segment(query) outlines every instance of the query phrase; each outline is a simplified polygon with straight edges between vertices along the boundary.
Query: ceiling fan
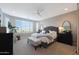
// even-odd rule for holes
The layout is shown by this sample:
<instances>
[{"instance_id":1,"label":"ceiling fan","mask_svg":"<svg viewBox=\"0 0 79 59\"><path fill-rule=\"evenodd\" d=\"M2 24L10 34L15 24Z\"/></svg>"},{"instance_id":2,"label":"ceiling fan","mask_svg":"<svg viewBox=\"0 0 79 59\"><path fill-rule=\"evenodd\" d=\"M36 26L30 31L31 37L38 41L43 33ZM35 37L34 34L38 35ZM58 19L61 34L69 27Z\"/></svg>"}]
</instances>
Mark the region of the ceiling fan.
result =
<instances>
[{"instance_id":1,"label":"ceiling fan","mask_svg":"<svg viewBox=\"0 0 79 59\"><path fill-rule=\"evenodd\" d=\"M37 9L36 12L37 15L41 17L42 16L44 15L42 14L44 10L45 9Z\"/></svg>"}]
</instances>

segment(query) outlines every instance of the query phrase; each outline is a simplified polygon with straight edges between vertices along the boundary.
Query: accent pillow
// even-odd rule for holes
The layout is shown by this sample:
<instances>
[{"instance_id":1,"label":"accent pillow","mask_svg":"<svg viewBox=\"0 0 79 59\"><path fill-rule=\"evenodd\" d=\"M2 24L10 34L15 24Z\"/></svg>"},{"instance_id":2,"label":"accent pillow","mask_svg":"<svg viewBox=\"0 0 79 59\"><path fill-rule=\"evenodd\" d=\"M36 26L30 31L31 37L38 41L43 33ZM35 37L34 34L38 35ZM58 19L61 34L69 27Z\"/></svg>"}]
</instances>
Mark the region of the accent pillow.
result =
<instances>
[{"instance_id":1,"label":"accent pillow","mask_svg":"<svg viewBox=\"0 0 79 59\"><path fill-rule=\"evenodd\" d=\"M45 34L45 31L43 29L41 33Z\"/></svg>"},{"instance_id":2,"label":"accent pillow","mask_svg":"<svg viewBox=\"0 0 79 59\"><path fill-rule=\"evenodd\" d=\"M58 37L57 36L57 32L55 31L49 31L51 37L52 36L54 38Z\"/></svg>"},{"instance_id":3,"label":"accent pillow","mask_svg":"<svg viewBox=\"0 0 79 59\"><path fill-rule=\"evenodd\" d=\"M37 33L39 33L43 31L39 29Z\"/></svg>"},{"instance_id":4,"label":"accent pillow","mask_svg":"<svg viewBox=\"0 0 79 59\"><path fill-rule=\"evenodd\" d=\"M48 29L47 31L46 29L45 33L49 33Z\"/></svg>"}]
</instances>

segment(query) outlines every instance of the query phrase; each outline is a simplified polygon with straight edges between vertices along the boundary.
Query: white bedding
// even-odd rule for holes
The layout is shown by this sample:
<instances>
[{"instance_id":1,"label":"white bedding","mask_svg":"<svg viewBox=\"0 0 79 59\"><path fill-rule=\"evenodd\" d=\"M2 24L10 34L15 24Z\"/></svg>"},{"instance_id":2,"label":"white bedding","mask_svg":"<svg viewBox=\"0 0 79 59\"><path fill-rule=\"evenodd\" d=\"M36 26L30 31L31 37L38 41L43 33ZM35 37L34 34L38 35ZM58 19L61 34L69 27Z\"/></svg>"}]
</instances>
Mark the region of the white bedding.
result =
<instances>
[{"instance_id":1,"label":"white bedding","mask_svg":"<svg viewBox=\"0 0 79 59\"><path fill-rule=\"evenodd\" d=\"M40 33L35 33L31 35L32 36L28 38L29 44L31 44L35 46L39 45L40 44L42 43L40 42L44 42L48 44L54 41L55 38L56 40L57 35L58 34L54 31L51 32L46 34Z\"/></svg>"},{"instance_id":2,"label":"white bedding","mask_svg":"<svg viewBox=\"0 0 79 59\"><path fill-rule=\"evenodd\" d=\"M32 37L36 37L36 38L44 36L48 36L48 34L38 33L34 33L30 36Z\"/></svg>"},{"instance_id":3,"label":"white bedding","mask_svg":"<svg viewBox=\"0 0 79 59\"><path fill-rule=\"evenodd\" d=\"M40 44L41 44L41 42L47 43L48 44L54 41L52 40L47 39L49 38L43 37L39 38L29 37L29 42L28 43L34 46L36 46Z\"/></svg>"}]
</instances>

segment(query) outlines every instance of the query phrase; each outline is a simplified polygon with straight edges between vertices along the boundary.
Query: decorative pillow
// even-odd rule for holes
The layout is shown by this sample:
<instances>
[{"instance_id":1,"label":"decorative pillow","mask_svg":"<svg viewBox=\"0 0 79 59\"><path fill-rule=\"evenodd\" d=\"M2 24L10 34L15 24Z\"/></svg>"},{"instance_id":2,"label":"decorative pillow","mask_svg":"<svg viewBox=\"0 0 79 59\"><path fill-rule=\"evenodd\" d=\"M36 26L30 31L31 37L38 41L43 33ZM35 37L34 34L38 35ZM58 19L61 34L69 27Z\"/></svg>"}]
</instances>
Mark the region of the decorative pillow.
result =
<instances>
[{"instance_id":1,"label":"decorative pillow","mask_svg":"<svg viewBox=\"0 0 79 59\"><path fill-rule=\"evenodd\" d=\"M46 32L45 30L45 33L49 33L48 29Z\"/></svg>"},{"instance_id":2,"label":"decorative pillow","mask_svg":"<svg viewBox=\"0 0 79 59\"><path fill-rule=\"evenodd\" d=\"M56 31L53 31L49 30L49 33L56 33Z\"/></svg>"},{"instance_id":3,"label":"decorative pillow","mask_svg":"<svg viewBox=\"0 0 79 59\"><path fill-rule=\"evenodd\" d=\"M49 31L51 37L52 36L54 38L58 37L57 36L57 32L55 31Z\"/></svg>"},{"instance_id":4,"label":"decorative pillow","mask_svg":"<svg viewBox=\"0 0 79 59\"><path fill-rule=\"evenodd\" d=\"M39 29L37 33L39 33L43 31Z\"/></svg>"},{"instance_id":5,"label":"decorative pillow","mask_svg":"<svg viewBox=\"0 0 79 59\"><path fill-rule=\"evenodd\" d=\"M45 34L45 31L43 29L41 33Z\"/></svg>"}]
</instances>

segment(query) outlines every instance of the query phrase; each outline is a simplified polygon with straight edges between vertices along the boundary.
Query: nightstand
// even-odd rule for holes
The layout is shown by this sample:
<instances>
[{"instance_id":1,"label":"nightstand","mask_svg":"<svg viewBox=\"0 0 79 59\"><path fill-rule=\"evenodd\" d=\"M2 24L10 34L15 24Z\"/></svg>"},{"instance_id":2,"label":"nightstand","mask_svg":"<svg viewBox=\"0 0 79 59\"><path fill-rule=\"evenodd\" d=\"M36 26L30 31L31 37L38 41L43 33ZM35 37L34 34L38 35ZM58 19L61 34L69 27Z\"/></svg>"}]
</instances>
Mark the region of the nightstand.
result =
<instances>
[{"instance_id":1,"label":"nightstand","mask_svg":"<svg viewBox=\"0 0 79 59\"><path fill-rule=\"evenodd\" d=\"M72 45L73 42L71 30L70 32L66 32L60 33L58 35L58 42L64 43L67 44Z\"/></svg>"}]
</instances>

